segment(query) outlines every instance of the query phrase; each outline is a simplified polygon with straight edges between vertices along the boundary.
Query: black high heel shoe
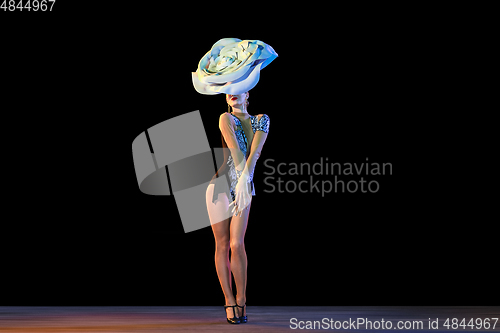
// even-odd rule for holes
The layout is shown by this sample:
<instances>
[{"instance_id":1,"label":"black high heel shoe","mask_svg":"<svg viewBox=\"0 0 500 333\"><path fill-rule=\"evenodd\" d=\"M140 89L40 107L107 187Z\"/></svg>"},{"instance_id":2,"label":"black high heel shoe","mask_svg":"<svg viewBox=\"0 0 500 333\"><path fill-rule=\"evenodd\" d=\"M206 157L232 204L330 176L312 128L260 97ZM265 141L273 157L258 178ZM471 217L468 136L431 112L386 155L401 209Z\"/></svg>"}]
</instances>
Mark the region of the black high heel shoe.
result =
<instances>
[{"instance_id":1,"label":"black high heel shoe","mask_svg":"<svg viewBox=\"0 0 500 333\"><path fill-rule=\"evenodd\" d=\"M241 323L247 323L248 319L246 315L244 316L241 316L237 319L239 319ZM246 305L245 303L243 306L238 306L240 305L236 304L239 308L245 309ZM244 313L246 314L246 311L242 310L242 314Z\"/></svg>"},{"instance_id":2,"label":"black high heel shoe","mask_svg":"<svg viewBox=\"0 0 500 333\"><path fill-rule=\"evenodd\" d=\"M238 317L236 317L235 309L234 308L239 305L232 305L234 306L229 305L225 305L224 308L227 309L228 307L232 307L233 309L233 313L234 317L232 318L227 318L227 311L226 314L226 318L228 323L233 324L240 324L240 321Z\"/></svg>"}]
</instances>

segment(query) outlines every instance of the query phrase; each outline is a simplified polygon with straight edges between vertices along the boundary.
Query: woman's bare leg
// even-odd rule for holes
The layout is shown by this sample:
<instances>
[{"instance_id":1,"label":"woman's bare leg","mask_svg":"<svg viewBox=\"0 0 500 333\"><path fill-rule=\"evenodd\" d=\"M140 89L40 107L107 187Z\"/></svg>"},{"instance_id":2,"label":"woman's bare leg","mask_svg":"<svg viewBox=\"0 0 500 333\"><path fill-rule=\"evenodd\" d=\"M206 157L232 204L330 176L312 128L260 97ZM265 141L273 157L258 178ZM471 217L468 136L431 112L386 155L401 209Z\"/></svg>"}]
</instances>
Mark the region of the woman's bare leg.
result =
<instances>
[{"instance_id":1,"label":"woman's bare leg","mask_svg":"<svg viewBox=\"0 0 500 333\"><path fill-rule=\"evenodd\" d=\"M207 207L211 224L215 239L216 244L215 259L215 264L217 273L225 298L225 305L235 305L236 303L232 290L231 273L231 268L229 260L230 238L230 229L231 215L229 211L229 201L225 193L220 193L215 203L212 203L214 185L210 184L207 189L206 198ZM234 317L233 308L227 308L226 310L228 319Z\"/></svg>"},{"instance_id":2,"label":"woman's bare leg","mask_svg":"<svg viewBox=\"0 0 500 333\"><path fill-rule=\"evenodd\" d=\"M246 252L245 250L244 239L247 226L251 203L250 203L247 208L243 210L241 216L233 216L230 225L230 237L231 259L231 270L234 276L237 291L236 300L238 305L243 306L246 302L247 269L248 264ZM242 313L243 308L237 308L239 312L238 316L246 315L246 313Z\"/></svg>"}]
</instances>

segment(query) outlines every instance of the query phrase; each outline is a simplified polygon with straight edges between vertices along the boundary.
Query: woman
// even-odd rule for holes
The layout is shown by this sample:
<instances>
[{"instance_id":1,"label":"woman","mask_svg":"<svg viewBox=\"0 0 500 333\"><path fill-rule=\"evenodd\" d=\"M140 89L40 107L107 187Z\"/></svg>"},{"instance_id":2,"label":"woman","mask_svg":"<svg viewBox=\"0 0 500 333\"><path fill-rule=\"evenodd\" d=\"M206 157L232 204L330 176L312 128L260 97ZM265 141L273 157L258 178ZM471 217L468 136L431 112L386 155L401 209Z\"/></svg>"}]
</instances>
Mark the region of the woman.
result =
<instances>
[{"instance_id":1,"label":"woman","mask_svg":"<svg viewBox=\"0 0 500 333\"><path fill-rule=\"evenodd\" d=\"M227 321L232 324L247 323L246 308L247 260L244 243L245 232L247 227L252 197L255 193L253 185L253 173L269 131L269 117L263 113L253 117L247 111L249 92L236 95L226 94L226 102L232 111L220 115L219 126L222 136L222 144L224 151L224 163L212 180L207 189L206 198L208 212L216 243L215 262L217 274L225 297L225 305ZM234 275L237 292L235 297L232 291L231 271ZM231 259L229 262L229 250L231 250Z\"/></svg>"}]
</instances>

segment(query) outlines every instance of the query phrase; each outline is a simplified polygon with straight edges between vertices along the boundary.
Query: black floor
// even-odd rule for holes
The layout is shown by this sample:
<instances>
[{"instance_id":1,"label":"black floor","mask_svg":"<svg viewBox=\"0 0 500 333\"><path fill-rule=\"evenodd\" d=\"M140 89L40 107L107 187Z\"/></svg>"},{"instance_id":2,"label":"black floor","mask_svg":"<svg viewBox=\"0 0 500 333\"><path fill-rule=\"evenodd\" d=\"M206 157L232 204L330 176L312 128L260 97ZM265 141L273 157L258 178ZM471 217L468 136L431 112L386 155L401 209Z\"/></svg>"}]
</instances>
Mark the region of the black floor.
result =
<instances>
[{"instance_id":1,"label":"black floor","mask_svg":"<svg viewBox=\"0 0 500 333\"><path fill-rule=\"evenodd\" d=\"M195 332L281 332L304 331L353 331L358 330L378 332L382 331L399 330L425 332L475 332L479 331L500 332L500 322L493 318L500 318L500 307L458 306L449 307L437 306L415 307L345 307L339 306L325 307L303 306L278 307L266 306L247 306L248 323L237 325L229 325L225 319L225 312L222 306L177 307L113 307L0 307L0 332ZM446 327L447 319L450 326Z\"/></svg>"}]
</instances>

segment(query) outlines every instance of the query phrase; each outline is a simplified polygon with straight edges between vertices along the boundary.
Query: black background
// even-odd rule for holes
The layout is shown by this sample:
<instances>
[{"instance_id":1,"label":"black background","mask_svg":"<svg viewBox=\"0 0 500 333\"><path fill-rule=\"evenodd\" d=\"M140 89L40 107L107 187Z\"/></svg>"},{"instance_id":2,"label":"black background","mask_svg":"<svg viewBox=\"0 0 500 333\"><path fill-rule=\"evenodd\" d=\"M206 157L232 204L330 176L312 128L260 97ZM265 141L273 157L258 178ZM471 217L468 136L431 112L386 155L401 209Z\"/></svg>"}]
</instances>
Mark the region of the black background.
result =
<instances>
[{"instance_id":1,"label":"black background","mask_svg":"<svg viewBox=\"0 0 500 333\"><path fill-rule=\"evenodd\" d=\"M13 118L4 121L6 182L8 192L3 223L2 305L222 305L224 300L214 266L215 241L210 227L184 234L173 196L147 196L138 189L132 157L131 143L144 130L170 118L199 109L211 147L220 147L219 115L227 110L223 95L205 96L195 92L190 78L202 56L221 38L259 39L272 46L280 56L262 71L259 84L250 91L250 114L267 113L271 120L270 132L256 170L255 181L256 190L245 241L248 258L248 305L487 305L494 290L492 272L494 254L488 237L493 237L472 192L457 162L460 134L448 112L451 95L446 80L453 79L448 52L459 28L445 24L444 16L430 10L418 16L412 8L270 8L260 3L242 5L210 4L185 6L121 2L111 9L99 4L57 1L51 13L1 12L4 112ZM381 189L374 193L265 193L263 161L315 163L322 157L332 162L363 162L392 163L393 175L374 177Z\"/></svg>"}]
</instances>

